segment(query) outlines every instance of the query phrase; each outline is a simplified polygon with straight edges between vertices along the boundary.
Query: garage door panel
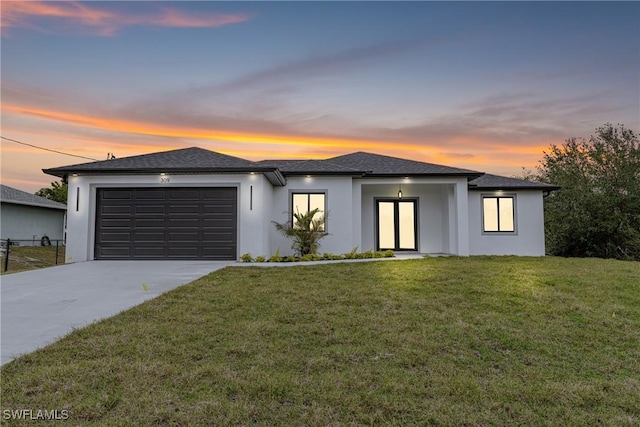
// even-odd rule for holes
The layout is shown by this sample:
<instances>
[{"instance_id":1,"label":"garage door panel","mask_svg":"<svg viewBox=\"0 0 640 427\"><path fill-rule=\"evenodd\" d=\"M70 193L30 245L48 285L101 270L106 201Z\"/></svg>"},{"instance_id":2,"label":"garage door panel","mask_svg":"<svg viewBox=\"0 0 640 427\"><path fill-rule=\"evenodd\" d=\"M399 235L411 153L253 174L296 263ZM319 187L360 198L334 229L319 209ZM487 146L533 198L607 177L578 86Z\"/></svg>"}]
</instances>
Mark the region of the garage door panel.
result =
<instances>
[{"instance_id":1,"label":"garage door panel","mask_svg":"<svg viewBox=\"0 0 640 427\"><path fill-rule=\"evenodd\" d=\"M135 207L135 211L136 215L143 215L152 214L161 215L165 215L166 211L166 207L163 205L139 205Z\"/></svg>"},{"instance_id":2,"label":"garage door panel","mask_svg":"<svg viewBox=\"0 0 640 427\"><path fill-rule=\"evenodd\" d=\"M205 229L215 228L219 227L226 228L232 227L235 221L236 220L224 218L202 218L202 224Z\"/></svg>"},{"instance_id":3,"label":"garage door panel","mask_svg":"<svg viewBox=\"0 0 640 427\"><path fill-rule=\"evenodd\" d=\"M165 234L164 230L159 231L145 232L137 231L133 233L133 243L151 242L154 243L163 243L165 240Z\"/></svg>"},{"instance_id":4,"label":"garage door panel","mask_svg":"<svg viewBox=\"0 0 640 427\"><path fill-rule=\"evenodd\" d=\"M213 259L221 259L223 260L228 259L227 256L228 253L236 250L235 246L218 246L214 247L207 247L203 248L203 257Z\"/></svg>"},{"instance_id":5,"label":"garage door panel","mask_svg":"<svg viewBox=\"0 0 640 427\"><path fill-rule=\"evenodd\" d=\"M201 198L201 190L197 189L179 189L181 190L175 189L177 190L168 190L168 199L171 201L188 200L195 201L199 201Z\"/></svg>"},{"instance_id":6,"label":"garage door panel","mask_svg":"<svg viewBox=\"0 0 640 427\"><path fill-rule=\"evenodd\" d=\"M187 204L183 205L169 205L169 214L174 215L179 214L198 215L200 212L200 205L196 204Z\"/></svg>"},{"instance_id":7,"label":"garage door panel","mask_svg":"<svg viewBox=\"0 0 640 427\"><path fill-rule=\"evenodd\" d=\"M190 246L177 246L173 245L168 247L168 256L171 258L198 258L200 254L199 253L199 246L194 245Z\"/></svg>"},{"instance_id":8,"label":"garage door panel","mask_svg":"<svg viewBox=\"0 0 640 427\"><path fill-rule=\"evenodd\" d=\"M168 241L172 243L175 242L198 242L200 239L200 235L199 231L189 232L169 231Z\"/></svg>"},{"instance_id":9,"label":"garage door panel","mask_svg":"<svg viewBox=\"0 0 640 427\"><path fill-rule=\"evenodd\" d=\"M234 186L222 188L176 188L98 189L96 221L95 258L100 259L235 259L237 255L237 190Z\"/></svg>"},{"instance_id":10,"label":"garage door panel","mask_svg":"<svg viewBox=\"0 0 640 427\"><path fill-rule=\"evenodd\" d=\"M202 193L204 199L223 199L236 200L236 187L219 187L217 188L203 189Z\"/></svg>"},{"instance_id":11,"label":"garage door panel","mask_svg":"<svg viewBox=\"0 0 640 427\"><path fill-rule=\"evenodd\" d=\"M102 198L106 200L131 200L133 196L133 191L126 189L109 189L102 192Z\"/></svg>"},{"instance_id":12,"label":"garage door panel","mask_svg":"<svg viewBox=\"0 0 640 427\"><path fill-rule=\"evenodd\" d=\"M192 228L196 229L200 226L199 222L200 222L199 218L196 217L192 218L169 218L168 222L168 226L170 229L179 228Z\"/></svg>"},{"instance_id":13,"label":"garage door panel","mask_svg":"<svg viewBox=\"0 0 640 427\"><path fill-rule=\"evenodd\" d=\"M103 206L102 209L102 213L114 215L130 215L132 211L132 207L131 206L127 204L128 205L123 205Z\"/></svg>"},{"instance_id":14,"label":"garage door panel","mask_svg":"<svg viewBox=\"0 0 640 427\"><path fill-rule=\"evenodd\" d=\"M143 258L152 259L165 258L165 248L156 246L136 246L133 253L135 258Z\"/></svg>"},{"instance_id":15,"label":"garage door panel","mask_svg":"<svg viewBox=\"0 0 640 427\"><path fill-rule=\"evenodd\" d=\"M127 218L102 218L101 223L100 223L102 228L129 228L131 225L131 219Z\"/></svg>"},{"instance_id":16,"label":"garage door panel","mask_svg":"<svg viewBox=\"0 0 640 427\"><path fill-rule=\"evenodd\" d=\"M202 206L202 213L207 214L217 214L232 215L235 211L235 205L229 204L228 205L226 201L225 204L217 205L210 204L208 203Z\"/></svg>"},{"instance_id":17,"label":"garage door panel","mask_svg":"<svg viewBox=\"0 0 640 427\"><path fill-rule=\"evenodd\" d=\"M214 230L206 231L202 233L202 237L205 241L210 242L220 240L225 240L230 241L234 240L235 234L225 229L221 229L219 230Z\"/></svg>"},{"instance_id":18,"label":"garage door panel","mask_svg":"<svg viewBox=\"0 0 640 427\"><path fill-rule=\"evenodd\" d=\"M151 189L141 189L136 191L136 200L160 200L164 201L166 198L166 191L163 189L159 189L155 190Z\"/></svg>"},{"instance_id":19,"label":"garage door panel","mask_svg":"<svg viewBox=\"0 0 640 427\"><path fill-rule=\"evenodd\" d=\"M100 252L101 258L107 259L108 258L119 259L126 258L130 258L131 254L130 251L130 247L126 246L111 246L109 247L102 247Z\"/></svg>"},{"instance_id":20,"label":"garage door panel","mask_svg":"<svg viewBox=\"0 0 640 427\"><path fill-rule=\"evenodd\" d=\"M139 228L159 228L164 229L165 225L165 221L164 216L160 218L135 218L135 225L136 229Z\"/></svg>"},{"instance_id":21,"label":"garage door panel","mask_svg":"<svg viewBox=\"0 0 640 427\"><path fill-rule=\"evenodd\" d=\"M129 243L131 240L131 234L127 231L125 232L107 232L103 233L102 238L102 242L110 242Z\"/></svg>"}]
</instances>

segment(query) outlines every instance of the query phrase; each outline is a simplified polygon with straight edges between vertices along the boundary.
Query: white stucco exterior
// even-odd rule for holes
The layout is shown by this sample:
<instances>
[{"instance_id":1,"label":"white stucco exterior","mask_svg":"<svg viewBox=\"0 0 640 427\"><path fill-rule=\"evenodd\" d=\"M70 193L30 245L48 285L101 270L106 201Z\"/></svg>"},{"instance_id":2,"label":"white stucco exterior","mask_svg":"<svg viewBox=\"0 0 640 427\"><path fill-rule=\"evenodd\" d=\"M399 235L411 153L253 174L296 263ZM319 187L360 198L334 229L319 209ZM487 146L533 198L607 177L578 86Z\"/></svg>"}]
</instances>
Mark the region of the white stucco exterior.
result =
<instances>
[{"instance_id":1,"label":"white stucco exterior","mask_svg":"<svg viewBox=\"0 0 640 427\"><path fill-rule=\"evenodd\" d=\"M543 198L542 191L528 190L520 190L518 191L469 191L469 239L471 255L506 255L545 256ZM483 232L482 219L482 196L513 196L515 200L515 232L502 233L498 232Z\"/></svg>"},{"instance_id":2,"label":"white stucco exterior","mask_svg":"<svg viewBox=\"0 0 640 427\"><path fill-rule=\"evenodd\" d=\"M354 228L353 205L353 190L351 177L302 176L288 177L286 187L274 187L271 208L271 218L265 225L269 230L272 251L279 249L282 255L292 255L291 242L279 233L271 221L282 223L287 221L290 214L292 193L317 192L324 192L327 214L326 231L330 234L320 241L321 247L321 252L328 252L336 254L348 252L354 247L353 243L354 239L353 233L358 231Z\"/></svg>"},{"instance_id":3,"label":"white stucco exterior","mask_svg":"<svg viewBox=\"0 0 640 427\"><path fill-rule=\"evenodd\" d=\"M405 177L373 178L345 176L288 176L284 186L275 186L260 173L238 173L234 174L179 174L167 176L153 175L89 175L69 177L68 215L67 224L67 262L94 260L96 208L97 188L131 187L237 187L237 259L243 254L271 256L278 249L283 256L293 254L290 241L276 231L273 222L284 222L289 219L293 193L320 192L325 193L325 204L328 215L326 228L329 235L322 240L320 252L345 253L357 247L359 251L374 250L378 247L376 227L376 199L396 199L401 187L404 200L415 200L417 208L416 246L419 253L450 254L463 256L474 255L544 255L544 231L542 201L542 191L535 190L510 192L516 197L516 231L512 233L486 233L482 231L482 195L496 192L469 191L467 178L463 176L439 177Z\"/></svg>"}]
</instances>

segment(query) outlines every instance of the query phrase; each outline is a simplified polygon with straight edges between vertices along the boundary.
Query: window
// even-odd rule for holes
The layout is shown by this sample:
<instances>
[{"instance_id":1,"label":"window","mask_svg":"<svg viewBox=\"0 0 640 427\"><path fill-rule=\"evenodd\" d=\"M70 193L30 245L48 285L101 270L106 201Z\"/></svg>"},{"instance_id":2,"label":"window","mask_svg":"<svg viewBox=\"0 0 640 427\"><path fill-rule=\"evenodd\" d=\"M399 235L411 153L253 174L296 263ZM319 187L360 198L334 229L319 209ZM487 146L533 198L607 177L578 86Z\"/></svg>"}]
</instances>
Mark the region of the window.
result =
<instances>
[{"instance_id":1,"label":"window","mask_svg":"<svg viewBox=\"0 0 640 427\"><path fill-rule=\"evenodd\" d=\"M513 196L502 197L488 196L483 196L483 232L515 232L515 197Z\"/></svg>"},{"instance_id":2,"label":"window","mask_svg":"<svg viewBox=\"0 0 640 427\"><path fill-rule=\"evenodd\" d=\"M325 193L292 193L292 223L295 228L297 222L293 214L305 214L315 209L319 210L314 219L323 216L325 212ZM320 231L324 231L324 228Z\"/></svg>"}]
</instances>

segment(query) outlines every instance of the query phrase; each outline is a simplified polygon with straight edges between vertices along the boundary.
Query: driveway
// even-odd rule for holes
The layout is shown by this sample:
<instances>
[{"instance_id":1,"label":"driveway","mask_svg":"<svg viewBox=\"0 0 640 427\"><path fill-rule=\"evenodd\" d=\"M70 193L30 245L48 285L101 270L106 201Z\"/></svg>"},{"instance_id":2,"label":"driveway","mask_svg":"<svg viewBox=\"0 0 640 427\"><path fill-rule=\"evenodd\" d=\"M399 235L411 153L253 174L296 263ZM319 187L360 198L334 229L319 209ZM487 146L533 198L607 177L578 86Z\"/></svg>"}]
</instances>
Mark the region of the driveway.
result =
<instances>
[{"instance_id":1,"label":"driveway","mask_svg":"<svg viewBox=\"0 0 640 427\"><path fill-rule=\"evenodd\" d=\"M5 364L21 354L31 352L52 342L78 328L98 320L109 317L168 291L230 264L226 261L92 261L6 275L0 279L1 329L0 364Z\"/></svg>"}]
</instances>

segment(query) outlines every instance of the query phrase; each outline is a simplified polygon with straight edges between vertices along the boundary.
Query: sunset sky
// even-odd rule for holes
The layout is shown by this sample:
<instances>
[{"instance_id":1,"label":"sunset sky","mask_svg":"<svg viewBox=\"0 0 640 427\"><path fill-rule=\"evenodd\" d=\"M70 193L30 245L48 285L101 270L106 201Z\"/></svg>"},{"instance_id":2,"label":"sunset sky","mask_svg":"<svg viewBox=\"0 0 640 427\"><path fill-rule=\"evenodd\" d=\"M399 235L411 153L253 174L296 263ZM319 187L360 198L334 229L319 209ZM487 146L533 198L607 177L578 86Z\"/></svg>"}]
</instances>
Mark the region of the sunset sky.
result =
<instances>
[{"instance_id":1,"label":"sunset sky","mask_svg":"<svg viewBox=\"0 0 640 427\"><path fill-rule=\"evenodd\" d=\"M118 157L196 146L253 160L280 158L324 158L356 151L366 151L506 175L536 166L545 148L571 137L587 137L607 121L640 131L640 2L138 2L1 2L1 79L2 137L103 161L110 151ZM2 140L2 183L31 192L55 180L40 169L89 161Z\"/></svg>"}]
</instances>

